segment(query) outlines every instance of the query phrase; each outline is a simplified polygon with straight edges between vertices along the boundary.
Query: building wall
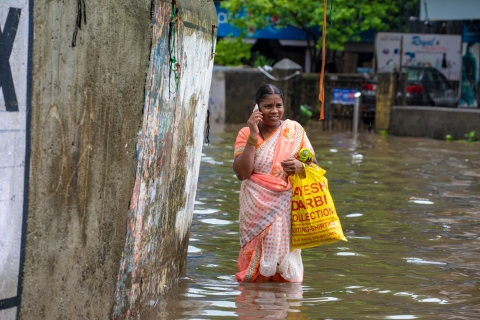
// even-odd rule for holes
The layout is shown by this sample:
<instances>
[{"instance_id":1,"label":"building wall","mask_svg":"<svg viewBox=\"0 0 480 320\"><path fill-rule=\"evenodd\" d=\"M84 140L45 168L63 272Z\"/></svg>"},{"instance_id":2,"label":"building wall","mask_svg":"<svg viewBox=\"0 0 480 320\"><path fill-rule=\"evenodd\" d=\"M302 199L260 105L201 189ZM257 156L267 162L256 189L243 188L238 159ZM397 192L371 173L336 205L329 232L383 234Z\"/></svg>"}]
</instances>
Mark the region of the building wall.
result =
<instances>
[{"instance_id":1,"label":"building wall","mask_svg":"<svg viewBox=\"0 0 480 320\"><path fill-rule=\"evenodd\" d=\"M480 19L480 3L476 0L458 0L454 2L447 0L436 0L434 1L420 0L420 20L424 20L428 21L433 20L473 20Z\"/></svg>"}]
</instances>

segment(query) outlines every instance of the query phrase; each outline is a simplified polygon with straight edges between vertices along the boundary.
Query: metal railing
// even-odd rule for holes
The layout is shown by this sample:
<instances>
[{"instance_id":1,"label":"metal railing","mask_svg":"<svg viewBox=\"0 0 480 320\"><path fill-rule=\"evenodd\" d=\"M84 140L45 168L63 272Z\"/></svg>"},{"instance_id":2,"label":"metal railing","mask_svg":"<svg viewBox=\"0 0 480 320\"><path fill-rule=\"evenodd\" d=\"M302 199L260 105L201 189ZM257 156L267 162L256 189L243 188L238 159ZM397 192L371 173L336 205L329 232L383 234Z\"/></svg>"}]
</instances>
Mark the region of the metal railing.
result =
<instances>
[{"instance_id":1,"label":"metal railing","mask_svg":"<svg viewBox=\"0 0 480 320\"><path fill-rule=\"evenodd\" d=\"M325 107L324 111L325 119L322 121L318 121L320 114L320 104L318 99L319 83L319 74L303 74L301 78L301 89L300 98L302 102L313 108L312 125L317 126L321 126L323 130L346 131L354 131L354 96L354 92L360 92L362 85L365 81L364 75L354 74L327 74L325 77ZM332 93L337 89L351 90L351 102L345 103L338 101L332 100ZM363 132L371 130L372 126L369 122L360 121L358 127L358 132ZM360 111L359 119L365 119L363 112L360 107Z\"/></svg>"},{"instance_id":2,"label":"metal railing","mask_svg":"<svg viewBox=\"0 0 480 320\"><path fill-rule=\"evenodd\" d=\"M311 125L321 126L323 130L348 131L354 131L354 109L353 96L351 102L343 103L332 98L332 93L339 89L352 90L351 94L357 91L361 93L359 111L359 119L358 132L370 131L374 127L376 104L376 77L366 79L362 74L326 74L325 79L325 98L324 121L318 121L320 114L320 103L318 99L319 85L319 74L302 74L300 78L290 85L287 93L290 98L291 103L290 107L295 115L299 115L300 105L308 105L313 112ZM407 73L397 73L397 80L395 84L396 97L392 103L399 105L453 107L457 107L459 100L459 83L454 81L448 81L437 75L437 79L423 71L423 76L417 81L409 80ZM433 75L435 71L431 71Z\"/></svg>"}]
</instances>

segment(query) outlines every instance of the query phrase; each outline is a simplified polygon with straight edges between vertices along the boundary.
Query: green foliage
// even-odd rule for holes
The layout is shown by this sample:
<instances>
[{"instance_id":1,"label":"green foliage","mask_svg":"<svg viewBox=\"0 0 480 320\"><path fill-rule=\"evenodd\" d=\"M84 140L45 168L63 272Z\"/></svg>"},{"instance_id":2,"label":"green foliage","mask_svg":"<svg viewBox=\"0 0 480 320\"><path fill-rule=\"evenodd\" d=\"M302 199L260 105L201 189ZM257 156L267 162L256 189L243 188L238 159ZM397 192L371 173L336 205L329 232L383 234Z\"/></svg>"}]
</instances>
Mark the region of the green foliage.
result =
<instances>
[{"instance_id":1,"label":"green foliage","mask_svg":"<svg viewBox=\"0 0 480 320\"><path fill-rule=\"evenodd\" d=\"M386 30L394 32L407 32L409 31L407 27L410 17L419 17L420 13L420 0L395 0L395 4L398 9L398 13L386 21L388 26Z\"/></svg>"},{"instance_id":2,"label":"green foliage","mask_svg":"<svg viewBox=\"0 0 480 320\"><path fill-rule=\"evenodd\" d=\"M251 56L250 52L252 45L247 43L243 41L244 37L233 38L231 37L227 37L217 41L215 52L216 50L215 59L215 63L220 65L229 66L237 66L246 64L250 60Z\"/></svg>"},{"instance_id":3,"label":"green foliage","mask_svg":"<svg viewBox=\"0 0 480 320\"><path fill-rule=\"evenodd\" d=\"M220 5L230 12L229 22L243 30L252 30L270 26L273 17L278 28L289 26L302 30L307 33L307 38L311 41L309 49L315 47L321 49L321 35L316 35L310 31L310 27L323 27L323 1L315 0L223 0ZM373 28L379 31L385 30L398 23L398 14L404 12L399 9L397 1L389 0L333 0L333 9L331 15L332 24L327 24L327 33L326 44L327 48L335 50L343 50L346 42L360 40L360 33ZM403 6L410 8L411 3L419 2L416 0L399 0ZM311 50L313 66L318 61L318 54ZM327 13L330 14L330 0L328 1ZM247 14L240 15L242 11Z\"/></svg>"},{"instance_id":4,"label":"green foliage","mask_svg":"<svg viewBox=\"0 0 480 320\"><path fill-rule=\"evenodd\" d=\"M466 138L468 142L473 142L478 140L478 136L477 138L476 133L475 131L472 131L464 135L465 139Z\"/></svg>"},{"instance_id":5,"label":"green foliage","mask_svg":"<svg viewBox=\"0 0 480 320\"><path fill-rule=\"evenodd\" d=\"M306 125L311 118L312 118L313 112L311 111L311 107L303 105L300 105L300 116L299 120L300 124L305 125Z\"/></svg>"},{"instance_id":6,"label":"green foliage","mask_svg":"<svg viewBox=\"0 0 480 320\"><path fill-rule=\"evenodd\" d=\"M299 0L295 1L287 0L225 0L220 4L233 15L233 24L244 30L260 28L270 25L270 17L277 17L276 26L280 27L290 26L307 31L308 28L317 26L321 28L323 24L323 2L316 0ZM388 26L388 22L393 20L395 14L400 11L395 1L375 0L332 0L334 5L331 16L332 24L327 24L327 47L336 50L343 50L343 44L353 39L358 41L360 32L373 28L377 30L383 30ZM238 15L243 8L248 13L242 17ZM330 14L330 3L327 8L327 13ZM321 48L321 43L317 43L317 48Z\"/></svg>"},{"instance_id":7,"label":"green foliage","mask_svg":"<svg viewBox=\"0 0 480 320\"><path fill-rule=\"evenodd\" d=\"M388 135L388 131L386 130L380 130L379 133L382 137L387 137Z\"/></svg>"},{"instance_id":8,"label":"green foliage","mask_svg":"<svg viewBox=\"0 0 480 320\"><path fill-rule=\"evenodd\" d=\"M251 49L252 45L244 42L245 36L243 33L242 35L236 38L228 37L218 40L216 46L215 63L221 65L228 66L251 65L255 67L268 65L271 66L275 63L275 60L267 58L258 52L251 53Z\"/></svg>"},{"instance_id":9,"label":"green foliage","mask_svg":"<svg viewBox=\"0 0 480 320\"><path fill-rule=\"evenodd\" d=\"M253 67L262 67L266 65L271 66L275 63L275 60L270 58L267 58L259 53L260 52L253 52L252 55L252 59L251 63Z\"/></svg>"},{"instance_id":10,"label":"green foliage","mask_svg":"<svg viewBox=\"0 0 480 320\"><path fill-rule=\"evenodd\" d=\"M474 142L478 142L478 136L477 136L475 131L471 131L471 132L464 134L465 139L461 139L457 141L464 142L468 142L472 143ZM451 142L449 141L454 141L453 137L449 134L445 136L446 141Z\"/></svg>"}]
</instances>

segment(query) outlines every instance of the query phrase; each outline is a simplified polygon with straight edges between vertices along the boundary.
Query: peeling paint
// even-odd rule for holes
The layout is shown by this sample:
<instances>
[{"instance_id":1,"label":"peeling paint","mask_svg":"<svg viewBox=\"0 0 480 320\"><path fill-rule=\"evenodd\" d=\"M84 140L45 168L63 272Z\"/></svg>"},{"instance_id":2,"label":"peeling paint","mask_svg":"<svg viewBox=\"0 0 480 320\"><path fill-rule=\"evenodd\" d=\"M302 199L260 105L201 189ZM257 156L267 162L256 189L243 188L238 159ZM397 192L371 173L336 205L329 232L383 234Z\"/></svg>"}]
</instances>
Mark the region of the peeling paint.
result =
<instances>
[{"instance_id":1,"label":"peeling paint","mask_svg":"<svg viewBox=\"0 0 480 320\"><path fill-rule=\"evenodd\" d=\"M140 314L142 307L151 305L184 270L188 243L188 234L191 224L199 167L213 61L211 56L212 40L211 34L202 30L210 30L217 18L212 0L207 2L208 6L192 1L177 1L179 10L178 15L177 33L172 35L176 43L175 57L182 57L178 73L178 83L175 78L175 73L170 71L168 46L170 18L172 10L172 3L156 0L153 21L151 58L146 82L145 99L142 127L138 134L137 149L137 167L135 185L130 203L125 244L118 275L113 314L114 318L129 318Z\"/></svg>"}]
</instances>

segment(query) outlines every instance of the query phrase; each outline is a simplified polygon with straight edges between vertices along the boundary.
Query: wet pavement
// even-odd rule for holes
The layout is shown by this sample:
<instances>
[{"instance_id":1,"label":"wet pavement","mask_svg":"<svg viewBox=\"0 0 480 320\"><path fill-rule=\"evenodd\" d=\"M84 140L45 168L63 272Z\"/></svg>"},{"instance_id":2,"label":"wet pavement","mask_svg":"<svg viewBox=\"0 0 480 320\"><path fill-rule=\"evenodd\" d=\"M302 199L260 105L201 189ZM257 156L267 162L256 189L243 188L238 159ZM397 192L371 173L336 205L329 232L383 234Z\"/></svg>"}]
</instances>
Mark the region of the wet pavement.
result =
<instances>
[{"instance_id":1,"label":"wet pavement","mask_svg":"<svg viewBox=\"0 0 480 320\"><path fill-rule=\"evenodd\" d=\"M328 133L314 127L307 127L307 133L315 149L320 166L326 170L331 192L348 242L342 241L302 251L305 273L304 283L300 284L277 283L255 284L240 284L235 281L236 261L239 249L238 220L238 197L240 185L232 170L233 144L240 126L228 126L223 131L210 133L211 145L203 147L203 152L191 234L186 275L148 315L153 319L262 319L480 319L480 144L412 138L386 137L368 133L360 134L357 146L353 148L351 133Z\"/></svg>"}]
</instances>

